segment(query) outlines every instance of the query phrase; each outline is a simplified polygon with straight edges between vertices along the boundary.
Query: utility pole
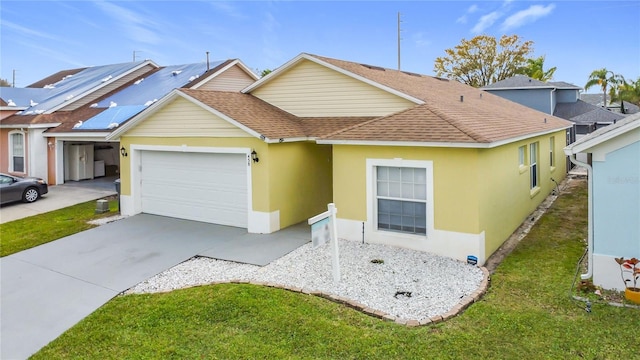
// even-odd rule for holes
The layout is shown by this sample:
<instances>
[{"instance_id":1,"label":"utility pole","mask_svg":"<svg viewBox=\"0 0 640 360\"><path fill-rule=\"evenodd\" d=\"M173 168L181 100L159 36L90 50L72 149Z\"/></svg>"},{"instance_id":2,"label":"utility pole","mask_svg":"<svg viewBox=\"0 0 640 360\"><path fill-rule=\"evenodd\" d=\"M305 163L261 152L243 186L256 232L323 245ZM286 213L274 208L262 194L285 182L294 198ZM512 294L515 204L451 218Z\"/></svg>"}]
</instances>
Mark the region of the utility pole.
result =
<instances>
[{"instance_id":1,"label":"utility pole","mask_svg":"<svg viewBox=\"0 0 640 360\"><path fill-rule=\"evenodd\" d=\"M16 71L17 70L13 69L12 74L12 87L16 88L15 87L16 79Z\"/></svg>"},{"instance_id":2,"label":"utility pole","mask_svg":"<svg viewBox=\"0 0 640 360\"><path fill-rule=\"evenodd\" d=\"M397 53L398 67L398 71L402 70L401 69L401 18L401 14L399 11L397 14L397 47L398 55Z\"/></svg>"}]
</instances>

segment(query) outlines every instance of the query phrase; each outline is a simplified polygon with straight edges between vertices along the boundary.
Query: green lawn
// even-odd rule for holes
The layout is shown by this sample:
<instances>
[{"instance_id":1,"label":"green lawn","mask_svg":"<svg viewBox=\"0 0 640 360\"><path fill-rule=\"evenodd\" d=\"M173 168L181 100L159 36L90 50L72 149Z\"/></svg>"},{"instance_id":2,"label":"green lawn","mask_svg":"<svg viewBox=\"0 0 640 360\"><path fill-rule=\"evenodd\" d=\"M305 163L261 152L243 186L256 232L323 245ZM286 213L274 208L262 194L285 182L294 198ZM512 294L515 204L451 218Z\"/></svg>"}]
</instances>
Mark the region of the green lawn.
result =
<instances>
[{"instance_id":1,"label":"green lawn","mask_svg":"<svg viewBox=\"0 0 640 360\"><path fill-rule=\"evenodd\" d=\"M260 286L230 284L198 287L161 294L120 296L111 301L34 355L33 359L236 359L324 358L332 359L640 359L640 309L614 307L595 302L592 313L585 312L583 303L572 300L569 294L578 260L584 251L586 232L586 186L583 182L569 193L563 194L493 274L490 289L483 299L458 316L440 324L415 328L409 328L369 317L349 308L316 297Z\"/></svg>"},{"instance_id":2,"label":"green lawn","mask_svg":"<svg viewBox=\"0 0 640 360\"><path fill-rule=\"evenodd\" d=\"M24 250L85 230L96 226L88 224L87 221L117 214L118 208L118 204L117 199L109 201L110 212L102 214L95 214L96 205L96 201L91 201L79 204L69 207L6 223L0 225L0 256L6 256ZM11 206L21 206L19 203Z\"/></svg>"}]
</instances>

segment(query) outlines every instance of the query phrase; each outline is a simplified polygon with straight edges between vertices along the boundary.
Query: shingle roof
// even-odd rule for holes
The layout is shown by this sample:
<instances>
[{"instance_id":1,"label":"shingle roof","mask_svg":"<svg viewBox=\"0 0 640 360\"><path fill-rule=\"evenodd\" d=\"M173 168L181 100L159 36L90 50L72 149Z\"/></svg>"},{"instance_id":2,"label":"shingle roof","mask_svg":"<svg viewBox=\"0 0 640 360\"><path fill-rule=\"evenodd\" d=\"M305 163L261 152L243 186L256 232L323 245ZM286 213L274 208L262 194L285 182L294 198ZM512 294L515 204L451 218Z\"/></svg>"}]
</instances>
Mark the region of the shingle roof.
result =
<instances>
[{"instance_id":1,"label":"shingle roof","mask_svg":"<svg viewBox=\"0 0 640 360\"><path fill-rule=\"evenodd\" d=\"M372 120L327 136L323 140L450 142L488 143L555 130L564 129L572 125L567 121L532 109L476 88L454 81L444 80L424 75L414 74L312 55L309 55L345 70L422 100L424 104L398 113Z\"/></svg>"},{"instance_id":2,"label":"shingle roof","mask_svg":"<svg viewBox=\"0 0 640 360\"><path fill-rule=\"evenodd\" d=\"M559 81L555 82L548 82L546 83L550 84L559 89L574 89L578 90L582 89L582 88L574 84L569 83L562 81Z\"/></svg>"},{"instance_id":3,"label":"shingle roof","mask_svg":"<svg viewBox=\"0 0 640 360\"><path fill-rule=\"evenodd\" d=\"M625 117L624 115L607 110L597 106L593 105L581 100L578 100L574 103L558 103L555 108L554 115L581 124L591 124L597 122L608 122L612 123Z\"/></svg>"},{"instance_id":4,"label":"shingle roof","mask_svg":"<svg viewBox=\"0 0 640 360\"><path fill-rule=\"evenodd\" d=\"M515 75L515 76L499 81L489 85L485 86L484 89L492 89L515 88L551 88L555 87L555 85L537 80L524 75Z\"/></svg>"},{"instance_id":5,"label":"shingle roof","mask_svg":"<svg viewBox=\"0 0 640 360\"><path fill-rule=\"evenodd\" d=\"M292 138L315 138L372 118L369 117L351 117L299 118L252 95L235 92L228 92L208 90L180 89L181 92L218 111L269 139Z\"/></svg>"},{"instance_id":6,"label":"shingle roof","mask_svg":"<svg viewBox=\"0 0 640 360\"><path fill-rule=\"evenodd\" d=\"M640 127L640 114L633 114L618 121L614 124L603 127L579 139L565 148L565 152L576 153L583 151L585 146L592 147L607 138L607 134L617 131L619 136L621 130L623 132Z\"/></svg>"},{"instance_id":7,"label":"shingle roof","mask_svg":"<svg viewBox=\"0 0 640 360\"><path fill-rule=\"evenodd\" d=\"M593 105L602 107L603 105L603 94L580 94L580 100L581 100ZM607 102L609 98L607 94Z\"/></svg>"}]
</instances>

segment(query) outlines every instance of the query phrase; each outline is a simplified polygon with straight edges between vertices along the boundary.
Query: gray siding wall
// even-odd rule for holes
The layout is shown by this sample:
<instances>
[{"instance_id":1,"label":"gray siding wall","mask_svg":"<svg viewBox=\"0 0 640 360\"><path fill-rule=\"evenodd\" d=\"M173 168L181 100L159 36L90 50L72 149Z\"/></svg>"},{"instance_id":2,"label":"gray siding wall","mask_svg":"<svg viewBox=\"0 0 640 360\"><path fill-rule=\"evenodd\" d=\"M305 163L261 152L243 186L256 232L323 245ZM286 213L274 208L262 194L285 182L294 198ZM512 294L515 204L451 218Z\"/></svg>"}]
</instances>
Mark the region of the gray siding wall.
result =
<instances>
[{"instance_id":1,"label":"gray siding wall","mask_svg":"<svg viewBox=\"0 0 640 360\"><path fill-rule=\"evenodd\" d=\"M572 103L576 102L579 98L579 94L578 90L558 90L556 91L557 95L557 103Z\"/></svg>"},{"instance_id":2,"label":"gray siding wall","mask_svg":"<svg viewBox=\"0 0 640 360\"><path fill-rule=\"evenodd\" d=\"M548 114L552 114L554 106L551 102L552 100L551 89L524 89L502 90L498 90L484 89L494 94L515 102Z\"/></svg>"}]
</instances>

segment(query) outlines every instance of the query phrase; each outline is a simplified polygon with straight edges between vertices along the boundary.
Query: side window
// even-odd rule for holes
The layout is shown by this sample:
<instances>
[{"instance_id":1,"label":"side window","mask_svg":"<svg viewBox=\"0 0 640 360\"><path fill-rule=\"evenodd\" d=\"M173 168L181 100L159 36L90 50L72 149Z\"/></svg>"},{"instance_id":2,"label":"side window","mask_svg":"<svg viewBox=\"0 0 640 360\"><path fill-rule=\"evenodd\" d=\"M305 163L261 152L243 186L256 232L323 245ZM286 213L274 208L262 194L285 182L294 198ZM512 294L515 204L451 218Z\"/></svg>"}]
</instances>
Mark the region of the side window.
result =
<instances>
[{"instance_id":1,"label":"side window","mask_svg":"<svg viewBox=\"0 0 640 360\"><path fill-rule=\"evenodd\" d=\"M11 184L13 182L12 178L8 177L9 176L0 175L0 184Z\"/></svg>"},{"instance_id":2,"label":"side window","mask_svg":"<svg viewBox=\"0 0 640 360\"><path fill-rule=\"evenodd\" d=\"M530 189L534 189L534 188L538 187L539 171L537 162L538 154L538 142L530 144Z\"/></svg>"},{"instance_id":3,"label":"side window","mask_svg":"<svg viewBox=\"0 0 640 360\"><path fill-rule=\"evenodd\" d=\"M524 145L522 146L520 146L518 150L519 152L519 165L520 167L524 167L526 164L526 146Z\"/></svg>"},{"instance_id":4,"label":"side window","mask_svg":"<svg viewBox=\"0 0 640 360\"><path fill-rule=\"evenodd\" d=\"M9 134L9 171L15 172L19 172L24 173L25 169L25 160L24 156L25 152L24 145L24 133L20 132L13 132Z\"/></svg>"}]
</instances>

